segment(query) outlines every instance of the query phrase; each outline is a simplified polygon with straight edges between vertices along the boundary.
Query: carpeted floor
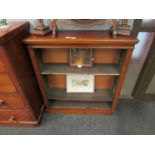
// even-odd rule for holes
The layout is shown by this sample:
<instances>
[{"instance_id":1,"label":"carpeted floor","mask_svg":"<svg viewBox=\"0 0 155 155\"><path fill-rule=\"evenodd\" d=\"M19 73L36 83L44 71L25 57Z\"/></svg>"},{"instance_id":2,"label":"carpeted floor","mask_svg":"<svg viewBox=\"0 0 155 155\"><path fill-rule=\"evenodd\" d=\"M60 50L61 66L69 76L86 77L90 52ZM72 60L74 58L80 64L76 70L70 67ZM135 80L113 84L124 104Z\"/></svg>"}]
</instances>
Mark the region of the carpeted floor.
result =
<instances>
[{"instance_id":1,"label":"carpeted floor","mask_svg":"<svg viewBox=\"0 0 155 155\"><path fill-rule=\"evenodd\" d=\"M118 107L116 114L115 114L111 116L102 115L104 116L90 115L54 115L44 114L41 125L37 127L32 128L26 127L14 127L0 126L0 134L7 135L5 134L18 135L24 134L25 135L31 134L29 135L36 134L43 134L48 135L46 134L59 135L113 135L118 134L116 135L133 134L155 134L155 102L146 103L134 102L128 102L130 101L122 102L122 100Z\"/></svg>"}]
</instances>

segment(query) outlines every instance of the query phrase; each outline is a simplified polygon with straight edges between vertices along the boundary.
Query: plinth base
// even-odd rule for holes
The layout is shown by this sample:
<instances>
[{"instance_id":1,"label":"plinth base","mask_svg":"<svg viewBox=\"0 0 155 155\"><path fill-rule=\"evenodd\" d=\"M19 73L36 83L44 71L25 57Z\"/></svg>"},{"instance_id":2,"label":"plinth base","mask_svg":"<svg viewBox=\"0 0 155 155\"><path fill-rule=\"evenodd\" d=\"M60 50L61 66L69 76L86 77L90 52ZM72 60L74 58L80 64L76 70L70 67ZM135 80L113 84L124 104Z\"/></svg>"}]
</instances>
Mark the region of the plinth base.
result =
<instances>
[{"instance_id":1,"label":"plinth base","mask_svg":"<svg viewBox=\"0 0 155 155\"><path fill-rule=\"evenodd\" d=\"M41 30L37 29L35 29L31 32L32 34L39 35L43 36L51 32L51 31L48 27L48 29Z\"/></svg>"}]
</instances>

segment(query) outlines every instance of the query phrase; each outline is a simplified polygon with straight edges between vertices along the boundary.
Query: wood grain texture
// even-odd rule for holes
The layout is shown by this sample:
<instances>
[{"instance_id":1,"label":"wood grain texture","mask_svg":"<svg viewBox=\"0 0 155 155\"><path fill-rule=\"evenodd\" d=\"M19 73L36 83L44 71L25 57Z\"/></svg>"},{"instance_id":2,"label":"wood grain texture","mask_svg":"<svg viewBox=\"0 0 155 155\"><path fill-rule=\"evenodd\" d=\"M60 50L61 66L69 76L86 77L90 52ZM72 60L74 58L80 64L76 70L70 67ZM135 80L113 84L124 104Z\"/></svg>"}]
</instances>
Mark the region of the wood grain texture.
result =
<instances>
[{"instance_id":1,"label":"wood grain texture","mask_svg":"<svg viewBox=\"0 0 155 155\"><path fill-rule=\"evenodd\" d=\"M3 62L0 56L0 74L6 73L6 70Z\"/></svg>"},{"instance_id":2,"label":"wood grain texture","mask_svg":"<svg viewBox=\"0 0 155 155\"><path fill-rule=\"evenodd\" d=\"M66 75L60 74L54 74L52 75L47 75L47 80L49 88L66 88Z\"/></svg>"},{"instance_id":3,"label":"wood grain texture","mask_svg":"<svg viewBox=\"0 0 155 155\"><path fill-rule=\"evenodd\" d=\"M118 102L118 100L123 83L127 69L131 54L126 57L121 56L125 54L131 52L138 40L131 36L119 36L115 38L112 37L109 32L105 31L60 31L57 37L53 39L51 35L43 36L45 37L39 36L30 35L26 38L23 41L29 49L33 49L33 53L37 54L42 51L43 62L39 57L36 59L31 58L32 62L36 64L34 64L34 70L37 63L39 64L39 69L37 69L37 75L40 80L37 81L42 82L41 78L43 78L46 90L41 86L41 90L45 93L47 92L48 99L66 101L110 101L113 103L111 109L101 108L96 108L98 109L87 107L76 107L76 108L72 106L67 108L61 107L49 107L48 106L46 110L50 113L89 114L112 114L116 109ZM97 78L96 86L102 89L97 89L94 94L86 93L66 93L65 86L65 75L69 73L80 74L95 74ZM95 58L95 62L92 68L86 68L78 69L74 67L73 68L69 67L67 60L67 56L65 50L72 48L93 48L93 55ZM65 39L66 36L71 36L76 38L74 39ZM54 55L54 50L58 51L64 48L63 52L58 53L57 51ZM61 60L57 62L56 58L59 59L59 55ZM113 86L115 91L108 88L113 88ZM49 82L46 85L46 79ZM115 80L116 77L119 80ZM43 54L45 51L45 55ZM47 79L45 78L47 75Z\"/></svg>"},{"instance_id":4,"label":"wood grain texture","mask_svg":"<svg viewBox=\"0 0 155 155\"><path fill-rule=\"evenodd\" d=\"M8 110L22 110L26 109L26 107L23 102L22 98L16 93L0 93L0 100L3 100L3 104L0 105L0 110L5 110L3 109Z\"/></svg>"},{"instance_id":5,"label":"wood grain texture","mask_svg":"<svg viewBox=\"0 0 155 155\"><path fill-rule=\"evenodd\" d=\"M0 74L0 93L11 93L16 92L16 88L15 88L13 83L9 76L6 74Z\"/></svg>"},{"instance_id":6,"label":"wood grain texture","mask_svg":"<svg viewBox=\"0 0 155 155\"><path fill-rule=\"evenodd\" d=\"M112 115L113 113L114 112L110 109L108 109L102 108L104 109L100 108L96 109L91 109L87 108L89 109L75 108L68 108L70 109L64 108L48 108L45 110L49 113L54 114L75 114L73 115L78 114L83 114L92 115L90 114L95 115Z\"/></svg>"},{"instance_id":7,"label":"wood grain texture","mask_svg":"<svg viewBox=\"0 0 155 155\"><path fill-rule=\"evenodd\" d=\"M51 49L42 49L42 57L43 63L64 63L68 64L69 62L69 56L70 48L66 49L68 48L53 48ZM107 64L112 63L110 64L118 63L119 59L120 50L105 49L99 48L100 49L96 48L91 49L93 50L93 57L94 59L93 63L109 63Z\"/></svg>"},{"instance_id":8,"label":"wood grain texture","mask_svg":"<svg viewBox=\"0 0 155 155\"><path fill-rule=\"evenodd\" d=\"M27 50L25 45L23 44L22 39L28 35L29 31L29 23L27 22L13 22L15 23L11 23L11 27L6 31L8 32L1 32L0 35L0 56L7 73L6 75L8 76L11 81L11 83L7 81L9 81L7 77L4 77L5 74L0 74L0 79L1 77L0 83L2 84L0 84L2 88L0 90L3 91L0 95L2 95L1 97L4 101L1 108L0 114L3 110L3 116L1 115L1 117L6 116L8 118L8 114L15 113L16 115L16 111L20 111L21 114L23 111L23 114L17 115L19 121L12 123L8 121L2 120L1 119L0 124L13 124L11 125L20 124L25 124L23 123L28 124L35 124L39 119L42 112L43 102L41 94L39 90L39 88L33 69ZM24 115L26 109L26 118ZM8 84L9 88L5 88ZM14 88L10 87L12 84ZM2 82L3 80L4 84L4 86ZM16 96L14 92L18 93L16 94ZM20 118L21 115L21 120Z\"/></svg>"},{"instance_id":9,"label":"wood grain texture","mask_svg":"<svg viewBox=\"0 0 155 155\"><path fill-rule=\"evenodd\" d=\"M114 76L108 76L100 75L96 75L95 78L95 88L98 89L112 89L114 82Z\"/></svg>"},{"instance_id":10,"label":"wood grain texture","mask_svg":"<svg viewBox=\"0 0 155 155\"><path fill-rule=\"evenodd\" d=\"M10 25L12 25L8 28L0 31L0 45L1 45L7 42L17 36L24 32L24 31L29 29L29 23L27 22L21 22L17 21L19 22L13 21L15 22L11 22Z\"/></svg>"},{"instance_id":11,"label":"wood grain texture","mask_svg":"<svg viewBox=\"0 0 155 155\"><path fill-rule=\"evenodd\" d=\"M60 74L50 74L52 75L47 75L47 79L49 88L66 88L66 75ZM96 75L95 78L95 89L112 89L112 88L114 81L114 76L106 76Z\"/></svg>"},{"instance_id":12,"label":"wood grain texture","mask_svg":"<svg viewBox=\"0 0 155 155\"><path fill-rule=\"evenodd\" d=\"M69 61L69 53L70 49L65 49L59 48L61 49L57 48L59 49L42 49L42 57L43 63L68 63Z\"/></svg>"},{"instance_id":13,"label":"wood grain texture","mask_svg":"<svg viewBox=\"0 0 155 155\"><path fill-rule=\"evenodd\" d=\"M46 36L41 36L31 35L24 39L24 43L31 45L43 45L41 44L45 45L54 44L59 44L59 48L61 44L69 44L67 45L73 44L77 44L81 45L85 44L89 44L93 45L93 44L97 45L99 44L106 45L110 45L111 47L115 45L119 45L121 48L121 45L129 45L130 48L133 48L134 45L137 41L138 40L133 37L131 36L132 37L118 36L117 38L113 38L108 31L59 31L58 37L56 38L52 38L52 35L50 34ZM76 37L76 39L65 39L66 36L69 36Z\"/></svg>"},{"instance_id":14,"label":"wood grain texture","mask_svg":"<svg viewBox=\"0 0 155 155\"><path fill-rule=\"evenodd\" d=\"M97 48L95 49L94 47L93 52L93 59L94 59L93 63L97 63L112 64L117 64L119 60L120 50L116 49L118 50L114 49L116 50L112 49L103 49L101 48L97 49Z\"/></svg>"},{"instance_id":15,"label":"wood grain texture","mask_svg":"<svg viewBox=\"0 0 155 155\"><path fill-rule=\"evenodd\" d=\"M0 121L3 122L14 123L27 121L25 122L31 122L31 117L30 117L28 112L26 111L0 111Z\"/></svg>"}]
</instances>

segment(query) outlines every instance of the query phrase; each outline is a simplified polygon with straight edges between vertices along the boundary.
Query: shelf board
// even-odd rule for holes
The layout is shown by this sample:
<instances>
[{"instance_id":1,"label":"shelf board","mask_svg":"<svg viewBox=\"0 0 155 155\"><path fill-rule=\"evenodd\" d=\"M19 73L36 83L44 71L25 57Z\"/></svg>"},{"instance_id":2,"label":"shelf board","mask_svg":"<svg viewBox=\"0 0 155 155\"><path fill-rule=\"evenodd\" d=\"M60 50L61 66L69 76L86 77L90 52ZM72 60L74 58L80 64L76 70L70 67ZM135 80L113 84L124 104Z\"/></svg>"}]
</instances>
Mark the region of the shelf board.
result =
<instances>
[{"instance_id":1,"label":"shelf board","mask_svg":"<svg viewBox=\"0 0 155 155\"><path fill-rule=\"evenodd\" d=\"M66 93L66 89L58 88L49 88L47 91L48 99L65 100L82 101L112 101L113 99L113 94L111 90L95 90L95 92L93 93Z\"/></svg>"},{"instance_id":2,"label":"shelf board","mask_svg":"<svg viewBox=\"0 0 155 155\"><path fill-rule=\"evenodd\" d=\"M41 74L45 75L46 74L85 74L102 75L108 75L119 76L120 74L120 68L118 64L97 64L92 67L85 67L81 68L71 67L67 64L43 64L41 67Z\"/></svg>"},{"instance_id":3,"label":"shelf board","mask_svg":"<svg viewBox=\"0 0 155 155\"><path fill-rule=\"evenodd\" d=\"M74 108L89 109L98 109L102 108L107 109L111 109L111 104L108 102L94 102L96 101L92 102L78 101L68 101L54 100L50 101L52 100L49 100L49 108L65 108L69 109Z\"/></svg>"}]
</instances>

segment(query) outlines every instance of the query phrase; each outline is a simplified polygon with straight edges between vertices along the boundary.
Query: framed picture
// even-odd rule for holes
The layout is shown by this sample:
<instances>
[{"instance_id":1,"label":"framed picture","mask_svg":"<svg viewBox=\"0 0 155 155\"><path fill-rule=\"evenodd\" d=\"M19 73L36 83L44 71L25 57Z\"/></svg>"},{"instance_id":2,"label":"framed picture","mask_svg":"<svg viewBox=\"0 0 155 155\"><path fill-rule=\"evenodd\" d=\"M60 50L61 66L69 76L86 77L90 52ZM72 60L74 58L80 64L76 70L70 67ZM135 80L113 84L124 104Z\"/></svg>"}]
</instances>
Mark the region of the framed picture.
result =
<instances>
[{"instance_id":1,"label":"framed picture","mask_svg":"<svg viewBox=\"0 0 155 155\"><path fill-rule=\"evenodd\" d=\"M82 75L72 74L68 74L66 78L66 89L67 93L93 93L94 91L94 77L95 79L94 75Z\"/></svg>"},{"instance_id":2,"label":"framed picture","mask_svg":"<svg viewBox=\"0 0 155 155\"><path fill-rule=\"evenodd\" d=\"M71 48L70 51L70 66L75 67L82 68L84 66L91 67L92 65L92 59L93 61L92 56L92 49L86 48L87 49L75 48Z\"/></svg>"}]
</instances>

